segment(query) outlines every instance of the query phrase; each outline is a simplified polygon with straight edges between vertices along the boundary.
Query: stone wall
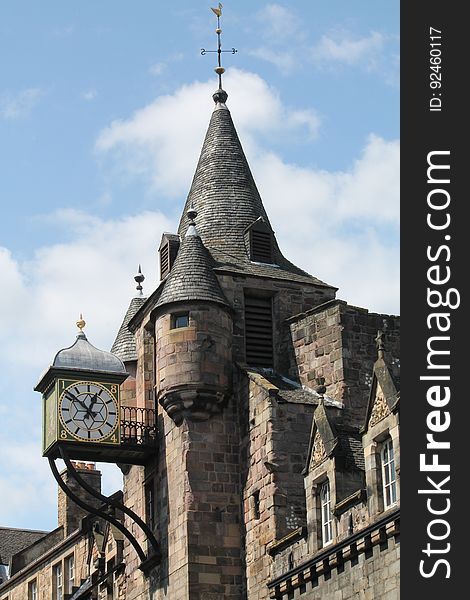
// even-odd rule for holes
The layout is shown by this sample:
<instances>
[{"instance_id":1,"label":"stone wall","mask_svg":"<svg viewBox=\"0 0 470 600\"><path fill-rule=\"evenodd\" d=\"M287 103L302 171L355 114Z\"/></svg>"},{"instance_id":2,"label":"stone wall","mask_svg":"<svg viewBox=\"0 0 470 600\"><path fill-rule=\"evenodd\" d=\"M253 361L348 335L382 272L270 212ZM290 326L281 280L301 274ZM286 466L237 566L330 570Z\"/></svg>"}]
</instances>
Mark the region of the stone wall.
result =
<instances>
[{"instance_id":1,"label":"stone wall","mask_svg":"<svg viewBox=\"0 0 470 600\"><path fill-rule=\"evenodd\" d=\"M348 414L353 425L362 426L370 388L373 366L377 356L376 337L379 329L385 330L385 343L391 364L399 360L399 317L373 313L365 309L351 306L341 300L334 300L289 320L293 346L290 358L290 377L313 389L318 385L317 378L321 377L325 378L326 394L336 400L343 402L344 406L349 408Z\"/></svg>"},{"instance_id":2,"label":"stone wall","mask_svg":"<svg viewBox=\"0 0 470 600\"><path fill-rule=\"evenodd\" d=\"M360 551L340 561L322 562L300 574L296 575L276 588L272 588L269 597L279 600L287 600L291 598L306 600L365 600L398 600L400 596L400 548L399 537L391 536L380 543L374 544L366 550L363 546ZM300 554L294 547L292 551L295 557Z\"/></svg>"},{"instance_id":3,"label":"stone wall","mask_svg":"<svg viewBox=\"0 0 470 600\"><path fill-rule=\"evenodd\" d=\"M136 333L135 337L138 360L135 373L136 387L136 406L143 408L154 408L155 362L155 341L153 328L150 323L146 322Z\"/></svg>"},{"instance_id":4,"label":"stone wall","mask_svg":"<svg viewBox=\"0 0 470 600\"><path fill-rule=\"evenodd\" d=\"M236 392L240 406L241 438L241 478L243 490L243 519L245 531L246 574L247 596L250 600L268 598L267 580L270 573L272 560L268 553L269 546L306 524L306 513L302 471L305 465L309 435L314 405L280 402L277 396L277 388L256 372L240 373Z\"/></svg>"},{"instance_id":5,"label":"stone wall","mask_svg":"<svg viewBox=\"0 0 470 600\"><path fill-rule=\"evenodd\" d=\"M225 309L215 304L192 303L187 305L180 303L173 310L158 317L155 326L156 352L156 386L158 402L163 405L175 421L180 424L185 414L190 413L190 418L207 418L211 413L211 409L218 410L218 404L223 403L231 387L232 365L232 352L231 348L232 328L231 316ZM172 326L173 313L189 312L189 326L176 328Z\"/></svg>"}]
</instances>

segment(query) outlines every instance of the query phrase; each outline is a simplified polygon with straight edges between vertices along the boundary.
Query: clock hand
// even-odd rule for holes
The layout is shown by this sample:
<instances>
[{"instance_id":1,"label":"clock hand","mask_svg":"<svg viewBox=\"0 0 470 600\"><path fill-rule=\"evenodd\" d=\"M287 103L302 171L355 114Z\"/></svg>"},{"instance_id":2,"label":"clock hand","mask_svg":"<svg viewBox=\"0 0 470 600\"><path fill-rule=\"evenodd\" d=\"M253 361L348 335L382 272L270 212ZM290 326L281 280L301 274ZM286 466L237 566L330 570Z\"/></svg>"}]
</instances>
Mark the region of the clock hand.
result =
<instances>
[{"instance_id":1,"label":"clock hand","mask_svg":"<svg viewBox=\"0 0 470 600\"><path fill-rule=\"evenodd\" d=\"M97 413L91 410L96 402L97 402L98 396L98 395L96 392L91 399L89 407L89 411L91 415L91 416L95 417L97 414Z\"/></svg>"},{"instance_id":2,"label":"clock hand","mask_svg":"<svg viewBox=\"0 0 470 600\"><path fill-rule=\"evenodd\" d=\"M78 402L84 409L88 411L88 408L84 402L77 397L72 394L71 392L67 391L66 394L72 402Z\"/></svg>"},{"instance_id":3,"label":"clock hand","mask_svg":"<svg viewBox=\"0 0 470 600\"><path fill-rule=\"evenodd\" d=\"M90 408L81 400L77 397L73 395L70 391L67 391L66 394L72 402L77 402L85 409L86 413L85 417L89 415L92 419L97 414L91 410L90 412Z\"/></svg>"}]
</instances>

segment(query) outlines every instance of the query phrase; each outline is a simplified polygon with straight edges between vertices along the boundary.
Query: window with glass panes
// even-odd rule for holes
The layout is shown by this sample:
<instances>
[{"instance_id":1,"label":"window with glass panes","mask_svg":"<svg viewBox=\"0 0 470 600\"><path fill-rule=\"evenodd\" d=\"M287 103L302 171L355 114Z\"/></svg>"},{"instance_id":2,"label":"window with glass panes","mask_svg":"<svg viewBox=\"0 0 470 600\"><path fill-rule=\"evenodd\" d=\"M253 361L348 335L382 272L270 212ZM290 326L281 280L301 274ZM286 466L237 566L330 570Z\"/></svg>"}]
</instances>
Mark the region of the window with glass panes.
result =
<instances>
[{"instance_id":1,"label":"window with glass panes","mask_svg":"<svg viewBox=\"0 0 470 600\"><path fill-rule=\"evenodd\" d=\"M322 542L324 546L332 542L333 536L333 520L331 508L331 498L329 481L326 481L321 487L320 491L321 511L322 537Z\"/></svg>"},{"instance_id":2,"label":"window with glass panes","mask_svg":"<svg viewBox=\"0 0 470 600\"><path fill-rule=\"evenodd\" d=\"M66 578L65 587L65 593L71 593L74 583L74 555L71 555L65 559L65 574Z\"/></svg>"},{"instance_id":3,"label":"window with glass panes","mask_svg":"<svg viewBox=\"0 0 470 600\"><path fill-rule=\"evenodd\" d=\"M38 581L34 580L28 583L28 600L38 600L37 583L37 582Z\"/></svg>"},{"instance_id":4,"label":"window with glass panes","mask_svg":"<svg viewBox=\"0 0 470 600\"><path fill-rule=\"evenodd\" d=\"M53 582L54 600L63 600L63 572L62 565L63 564L59 563L54 566L53 571L53 576L54 580Z\"/></svg>"},{"instance_id":5,"label":"window with glass panes","mask_svg":"<svg viewBox=\"0 0 470 600\"><path fill-rule=\"evenodd\" d=\"M396 503L397 498L396 485L396 480L395 463L393 445L391 437L384 442L381 451L382 477L384 506L386 508Z\"/></svg>"}]
</instances>

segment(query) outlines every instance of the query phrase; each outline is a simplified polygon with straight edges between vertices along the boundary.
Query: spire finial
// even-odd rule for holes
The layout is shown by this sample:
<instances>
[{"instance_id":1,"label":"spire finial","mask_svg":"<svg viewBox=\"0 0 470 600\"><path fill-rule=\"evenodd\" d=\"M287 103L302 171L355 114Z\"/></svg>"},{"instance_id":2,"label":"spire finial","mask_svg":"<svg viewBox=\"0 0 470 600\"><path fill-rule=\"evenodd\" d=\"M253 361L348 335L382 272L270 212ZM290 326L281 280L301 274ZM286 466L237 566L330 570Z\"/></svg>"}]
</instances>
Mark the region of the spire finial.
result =
<instances>
[{"instance_id":1,"label":"spire finial","mask_svg":"<svg viewBox=\"0 0 470 600\"><path fill-rule=\"evenodd\" d=\"M141 266L140 263L138 267L138 271L137 275L135 275L134 279L137 283L137 284L136 288L138 292L138 296L143 296L143 288L141 284L145 279L144 275L143 275L141 270Z\"/></svg>"},{"instance_id":2,"label":"spire finial","mask_svg":"<svg viewBox=\"0 0 470 600\"><path fill-rule=\"evenodd\" d=\"M201 50L201 54L217 52L218 56L218 66L214 69L218 76L219 88L213 96L215 102L223 103L227 100L228 94L222 89L222 75L225 71L221 64L221 54L224 52L229 52L234 54L238 51L234 48L230 50L222 50L221 41L221 36L222 30L220 26L220 17L221 19L223 5L219 2L217 8L211 7L212 12L217 16L217 27L215 31L218 39L218 45L217 50L207 50L203 48Z\"/></svg>"},{"instance_id":3,"label":"spire finial","mask_svg":"<svg viewBox=\"0 0 470 600\"><path fill-rule=\"evenodd\" d=\"M76 324L80 331L80 334L84 333L83 332L83 330L86 325L86 323L83 318L82 313L80 313L80 317Z\"/></svg>"},{"instance_id":4,"label":"spire finial","mask_svg":"<svg viewBox=\"0 0 470 600\"><path fill-rule=\"evenodd\" d=\"M191 205L188 211L187 212L187 216L189 220L189 224L188 229L186 233L186 237L189 236L193 235L194 236L198 236L198 233L196 229L195 223L194 221L198 214L196 210L195 211L193 203L191 200Z\"/></svg>"},{"instance_id":5,"label":"spire finial","mask_svg":"<svg viewBox=\"0 0 470 600\"><path fill-rule=\"evenodd\" d=\"M379 329L377 333L377 335L375 339L377 347L378 355L379 360L384 358L384 354L385 348L384 339L385 335L383 331Z\"/></svg>"}]
</instances>

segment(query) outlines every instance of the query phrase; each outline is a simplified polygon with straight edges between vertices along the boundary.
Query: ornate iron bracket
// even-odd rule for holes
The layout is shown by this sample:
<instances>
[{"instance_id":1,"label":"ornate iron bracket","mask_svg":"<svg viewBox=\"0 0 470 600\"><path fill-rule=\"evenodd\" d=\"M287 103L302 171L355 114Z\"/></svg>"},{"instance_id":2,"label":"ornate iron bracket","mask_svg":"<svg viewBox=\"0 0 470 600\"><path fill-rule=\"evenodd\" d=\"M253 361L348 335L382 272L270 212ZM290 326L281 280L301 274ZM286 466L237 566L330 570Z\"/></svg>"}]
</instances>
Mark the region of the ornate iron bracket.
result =
<instances>
[{"instance_id":1,"label":"ornate iron bracket","mask_svg":"<svg viewBox=\"0 0 470 600\"><path fill-rule=\"evenodd\" d=\"M55 459L49 458L49 463L53 474L59 486L70 499L76 504L88 512L96 515L115 526L129 541L136 551L139 557L142 562L139 568L145 573L158 563L161 557L159 545L153 533L148 526L137 514L120 502L113 498L105 496L93 489L77 472L64 448L60 447L60 454L66 465L68 473L77 483L81 488L85 490L88 494L102 502L104 506L99 508L94 507L81 499L69 489L60 475L54 460ZM152 551L148 557L136 539L132 534L120 521L113 517L104 510L105 507L111 507L120 510L130 518L143 532L146 536L152 548Z\"/></svg>"}]
</instances>

